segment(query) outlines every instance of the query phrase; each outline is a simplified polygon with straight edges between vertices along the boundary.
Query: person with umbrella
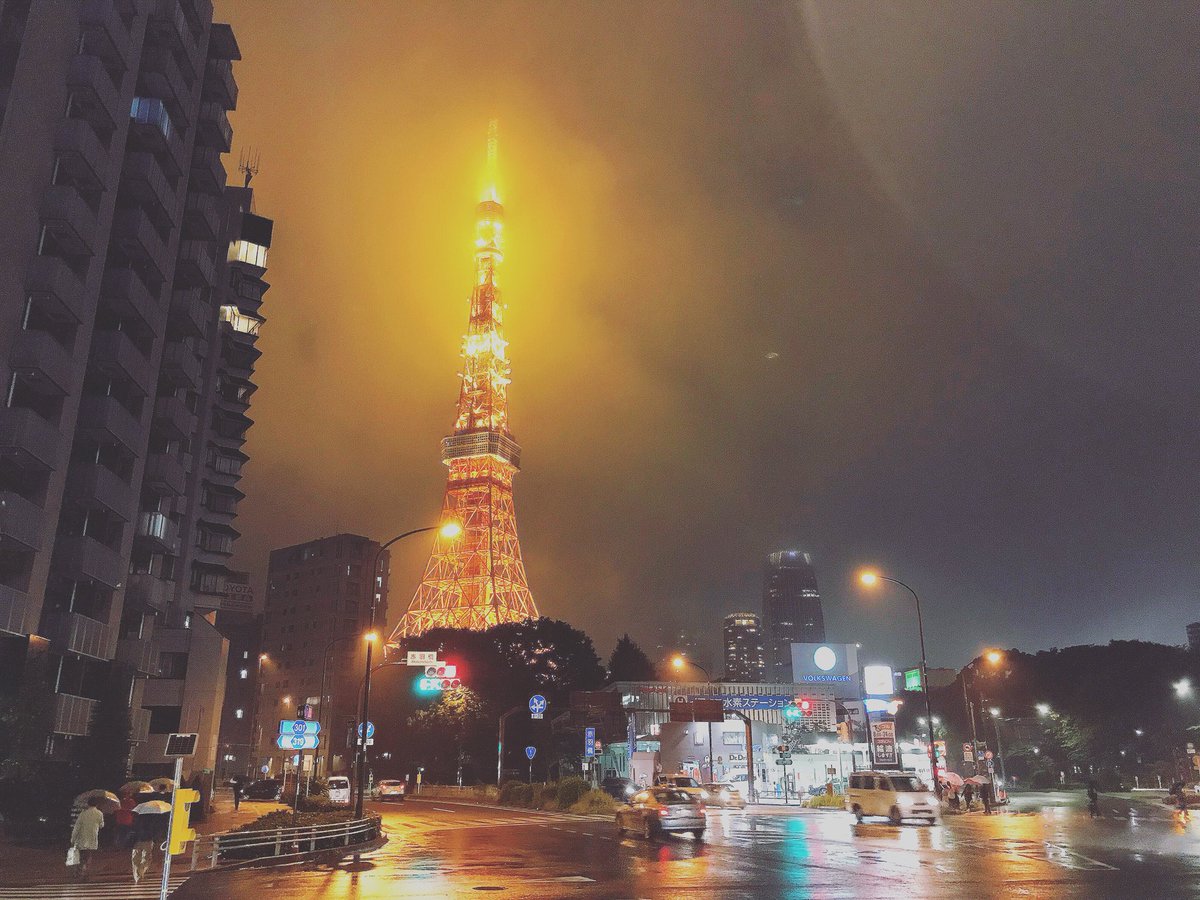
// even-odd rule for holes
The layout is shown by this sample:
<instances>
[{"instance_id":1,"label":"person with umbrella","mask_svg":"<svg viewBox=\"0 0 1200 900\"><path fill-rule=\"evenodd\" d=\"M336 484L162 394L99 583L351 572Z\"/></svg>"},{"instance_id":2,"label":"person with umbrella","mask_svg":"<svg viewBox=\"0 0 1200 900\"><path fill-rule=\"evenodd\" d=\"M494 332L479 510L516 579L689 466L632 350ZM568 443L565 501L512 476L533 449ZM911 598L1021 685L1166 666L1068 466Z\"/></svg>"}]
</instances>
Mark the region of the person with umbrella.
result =
<instances>
[{"instance_id":1,"label":"person with umbrella","mask_svg":"<svg viewBox=\"0 0 1200 900\"><path fill-rule=\"evenodd\" d=\"M156 849L166 841L171 808L169 803L159 800L149 800L134 806L134 844L131 855L133 880L135 884L140 883L157 856Z\"/></svg>"},{"instance_id":2,"label":"person with umbrella","mask_svg":"<svg viewBox=\"0 0 1200 900\"><path fill-rule=\"evenodd\" d=\"M71 836L71 845L78 853L79 861L76 876L82 880L87 878L92 857L98 847L100 829L104 827L104 816L100 808L102 798L93 795L87 798L87 804L76 819Z\"/></svg>"}]
</instances>

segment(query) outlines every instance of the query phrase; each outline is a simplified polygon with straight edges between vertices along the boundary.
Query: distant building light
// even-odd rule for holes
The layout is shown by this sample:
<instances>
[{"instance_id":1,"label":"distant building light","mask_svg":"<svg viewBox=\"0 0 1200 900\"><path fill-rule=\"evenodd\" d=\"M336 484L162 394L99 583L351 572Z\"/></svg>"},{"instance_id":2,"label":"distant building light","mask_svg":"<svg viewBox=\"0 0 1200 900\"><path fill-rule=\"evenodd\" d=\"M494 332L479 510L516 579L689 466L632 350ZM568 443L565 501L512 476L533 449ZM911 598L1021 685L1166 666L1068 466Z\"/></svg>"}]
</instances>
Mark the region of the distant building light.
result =
<instances>
[{"instance_id":1,"label":"distant building light","mask_svg":"<svg viewBox=\"0 0 1200 900\"><path fill-rule=\"evenodd\" d=\"M235 717L238 719L242 719L244 716L244 710L241 708L237 708L235 711Z\"/></svg>"}]
</instances>

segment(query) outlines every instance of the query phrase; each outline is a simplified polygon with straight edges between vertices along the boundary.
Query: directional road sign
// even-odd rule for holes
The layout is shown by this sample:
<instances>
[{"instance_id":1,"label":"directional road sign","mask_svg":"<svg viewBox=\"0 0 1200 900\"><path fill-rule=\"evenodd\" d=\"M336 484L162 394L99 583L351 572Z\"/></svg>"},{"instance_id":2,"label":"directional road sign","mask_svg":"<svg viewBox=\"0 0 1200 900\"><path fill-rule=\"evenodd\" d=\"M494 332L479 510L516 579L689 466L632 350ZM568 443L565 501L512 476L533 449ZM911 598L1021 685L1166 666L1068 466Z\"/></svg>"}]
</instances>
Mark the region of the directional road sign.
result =
<instances>
[{"instance_id":1,"label":"directional road sign","mask_svg":"<svg viewBox=\"0 0 1200 900\"><path fill-rule=\"evenodd\" d=\"M406 657L406 664L409 666L425 666L437 663L437 651L408 651Z\"/></svg>"},{"instance_id":2,"label":"directional road sign","mask_svg":"<svg viewBox=\"0 0 1200 900\"><path fill-rule=\"evenodd\" d=\"M321 728L320 723L316 721L309 721L301 719L285 719L280 721L279 726L279 734L284 735L291 735L318 734Z\"/></svg>"},{"instance_id":3,"label":"directional road sign","mask_svg":"<svg viewBox=\"0 0 1200 900\"><path fill-rule=\"evenodd\" d=\"M587 727L584 734L585 742L585 757L595 757L596 753L596 729L593 727Z\"/></svg>"},{"instance_id":4,"label":"directional road sign","mask_svg":"<svg viewBox=\"0 0 1200 900\"><path fill-rule=\"evenodd\" d=\"M308 749L315 749L319 743L319 737L315 734L293 735L282 734L277 737L277 747L281 749L301 750Z\"/></svg>"},{"instance_id":5,"label":"directional road sign","mask_svg":"<svg viewBox=\"0 0 1200 900\"><path fill-rule=\"evenodd\" d=\"M368 739L373 737L375 733L375 726L373 722L368 721L366 728L366 736ZM358 733L361 738L363 729L361 722L358 727Z\"/></svg>"},{"instance_id":6,"label":"directional road sign","mask_svg":"<svg viewBox=\"0 0 1200 900\"><path fill-rule=\"evenodd\" d=\"M547 706L547 702L544 696L536 694L529 699L529 708L532 719L542 719Z\"/></svg>"},{"instance_id":7,"label":"directional road sign","mask_svg":"<svg viewBox=\"0 0 1200 900\"><path fill-rule=\"evenodd\" d=\"M536 754L537 748L533 746L528 746L524 749L528 760L532 761Z\"/></svg>"}]
</instances>

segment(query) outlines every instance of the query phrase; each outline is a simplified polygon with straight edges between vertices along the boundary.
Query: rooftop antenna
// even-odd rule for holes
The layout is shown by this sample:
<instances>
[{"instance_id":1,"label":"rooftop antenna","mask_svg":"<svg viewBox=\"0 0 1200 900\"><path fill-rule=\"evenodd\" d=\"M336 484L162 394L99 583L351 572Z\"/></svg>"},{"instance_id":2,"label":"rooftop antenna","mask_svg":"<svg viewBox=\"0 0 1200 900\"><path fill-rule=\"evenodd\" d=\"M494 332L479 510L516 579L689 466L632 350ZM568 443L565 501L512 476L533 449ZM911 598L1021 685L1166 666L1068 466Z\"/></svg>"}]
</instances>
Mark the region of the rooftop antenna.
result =
<instances>
[{"instance_id":1,"label":"rooftop antenna","mask_svg":"<svg viewBox=\"0 0 1200 900\"><path fill-rule=\"evenodd\" d=\"M489 120L487 136L486 176L485 199L498 202L497 173L498 167L498 119L493 118Z\"/></svg>"},{"instance_id":2,"label":"rooftop antenna","mask_svg":"<svg viewBox=\"0 0 1200 900\"><path fill-rule=\"evenodd\" d=\"M259 173L260 167L260 154L251 149L247 149L243 148L240 154L239 161L239 170L243 173L244 181L244 187L249 187L253 177Z\"/></svg>"}]
</instances>

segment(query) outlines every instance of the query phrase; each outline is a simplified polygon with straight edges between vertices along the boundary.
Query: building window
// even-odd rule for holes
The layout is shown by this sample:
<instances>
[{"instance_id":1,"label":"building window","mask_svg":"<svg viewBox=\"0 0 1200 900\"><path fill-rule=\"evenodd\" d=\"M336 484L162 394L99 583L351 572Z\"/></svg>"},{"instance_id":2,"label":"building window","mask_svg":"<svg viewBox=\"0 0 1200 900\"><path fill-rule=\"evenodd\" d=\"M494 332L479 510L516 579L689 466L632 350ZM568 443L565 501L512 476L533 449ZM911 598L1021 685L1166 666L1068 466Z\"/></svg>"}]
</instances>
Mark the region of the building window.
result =
<instances>
[{"instance_id":1,"label":"building window","mask_svg":"<svg viewBox=\"0 0 1200 900\"><path fill-rule=\"evenodd\" d=\"M236 331L250 335L257 335L262 323L260 319L243 314L235 305L222 305L220 309L220 320L226 322Z\"/></svg>"},{"instance_id":2,"label":"building window","mask_svg":"<svg viewBox=\"0 0 1200 900\"><path fill-rule=\"evenodd\" d=\"M261 268L266 268L268 247L245 240L231 242L227 261L238 261Z\"/></svg>"},{"instance_id":3,"label":"building window","mask_svg":"<svg viewBox=\"0 0 1200 900\"><path fill-rule=\"evenodd\" d=\"M188 662L188 654L184 652L161 652L160 659L159 677L173 679L182 679L186 677Z\"/></svg>"},{"instance_id":4,"label":"building window","mask_svg":"<svg viewBox=\"0 0 1200 900\"><path fill-rule=\"evenodd\" d=\"M239 677L244 680L248 678L248 670L244 668L239 671Z\"/></svg>"},{"instance_id":5,"label":"building window","mask_svg":"<svg viewBox=\"0 0 1200 900\"><path fill-rule=\"evenodd\" d=\"M141 124L153 125L166 137L170 137L172 128L170 119L162 99L152 98L134 97L131 106L131 119Z\"/></svg>"},{"instance_id":6,"label":"building window","mask_svg":"<svg viewBox=\"0 0 1200 900\"><path fill-rule=\"evenodd\" d=\"M238 720L244 718L244 710L241 708L237 708L235 711L235 716Z\"/></svg>"},{"instance_id":7,"label":"building window","mask_svg":"<svg viewBox=\"0 0 1200 900\"><path fill-rule=\"evenodd\" d=\"M149 706L150 716L149 732L153 734L167 734L179 732L181 717L181 707L177 706Z\"/></svg>"}]
</instances>

